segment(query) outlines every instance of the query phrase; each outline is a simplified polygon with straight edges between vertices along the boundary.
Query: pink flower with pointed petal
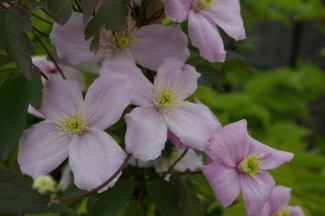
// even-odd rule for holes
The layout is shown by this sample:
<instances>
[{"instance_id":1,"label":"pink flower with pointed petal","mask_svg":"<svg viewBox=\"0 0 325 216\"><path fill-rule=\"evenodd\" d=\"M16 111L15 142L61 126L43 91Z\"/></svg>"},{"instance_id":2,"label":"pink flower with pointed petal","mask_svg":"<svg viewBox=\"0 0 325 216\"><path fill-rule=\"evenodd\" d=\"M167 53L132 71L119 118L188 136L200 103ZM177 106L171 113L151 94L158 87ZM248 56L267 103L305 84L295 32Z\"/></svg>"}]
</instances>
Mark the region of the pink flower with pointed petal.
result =
<instances>
[{"instance_id":1,"label":"pink flower with pointed petal","mask_svg":"<svg viewBox=\"0 0 325 216\"><path fill-rule=\"evenodd\" d=\"M294 216L304 216L303 212L299 206L294 207L290 206L288 206L289 201L291 198L290 194L292 189L284 186L279 185L275 187L274 188L269 198L259 215L260 216L279 216L283 215L283 216L287 215Z\"/></svg>"},{"instance_id":2,"label":"pink flower with pointed petal","mask_svg":"<svg viewBox=\"0 0 325 216\"><path fill-rule=\"evenodd\" d=\"M82 189L90 190L100 185L116 172L123 162L125 155L123 151L113 138L103 131L114 123L119 120L125 108L130 102L130 96L132 89L131 84L125 76L118 74L110 74L110 76L103 76L96 80L89 88L84 100L79 85L76 81L62 80L53 75L44 86L40 112L44 115L47 120L34 125L30 128L24 131L19 143L18 162L23 173L28 175L34 178L40 175L49 173L61 164L65 159L69 157L69 165L74 175L74 179L76 186ZM118 177L116 177L105 189L114 185Z\"/></svg>"},{"instance_id":3,"label":"pink flower with pointed petal","mask_svg":"<svg viewBox=\"0 0 325 216\"><path fill-rule=\"evenodd\" d=\"M224 30L228 35L236 40L246 39L243 21L240 14L240 7L239 0L163 0L165 7L166 14L175 22L180 22L188 20L188 33L192 43L196 47L200 50L200 54L206 59L212 62L217 61L222 63L225 59L225 54L223 42L218 30L216 24Z\"/></svg>"},{"instance_id":4,"label":"pink flower with pointed petal","mask_svg":"<svg viewBox=\"0 0 325 216\"><path fill-rule=\"evenodd\" d=\"M184 143L193 148L202 150L205 149L205 143L210 137L211 133L217 130L212 118L210 110L207 107L200 104L195 104L183 101L197 89L197 80L200 74L196 72L195 68L180 61L175 59L165 59L164 63L158 69L154 84L152 84L134 64L126 59L115 59L114 61L108 62L104 65L101 71L102 74L113 72L124 74L130 79L134 86L132 101L131 103L137 106L131 113L125 115L127 126L125 141L127 151L133 154L134 157L145 161L155 159L160 155L167 139L167 130L172 131Z\"/></svg>"},{"instance_id":5,"label":"pink flower with pointed petal","mask_svg":"<svg viewBox=\"0 0 325 216\"><path fill-rule=\"evenodd\" d=\"M157 70L159 66L163 63L164 58L168 57L175 58L181 61L185 61L189 55L189 52L187 46L188 41L186 36L182 31L179 25L164 26L156 24L144 26L140 28L135 28L135 22L129 19L124 31L120 32L112 32L108 30L103 30L100 39L99 52L96 54L90 51L90 46L91 40L85 41L83 31L83 21L82 14L78 13L73 13L67 23L63 26L56 24L54 24L50 37L53 45L56 47L59 57L64 58L75 64L94 61L104 58L106 62L116 58L127 57L136 63L152 70Z\"/></svg>"},{"instance_id":6,"label":"pink flower with pointed petal","mask_svg":"<svg viewBox=\"0 0 325 216\"><path fill-rule=\"evenodd\" d=\"M261 143L249 136L247 132L247 123L245 119L238 122L230 124L220 129L220 131L213 135L211 139L211 143L206 152L213 162L208 165L201 167L203 172L210 184L219 202L225 207L229 206L235 199L241 191L243 196L248 216L257 216L261 211L264 205L268 199L275 185L275 181L272 177L266 170L275 168L292 159L293 155L292 153L276 150Z\"/></svg>"}]
</instances>

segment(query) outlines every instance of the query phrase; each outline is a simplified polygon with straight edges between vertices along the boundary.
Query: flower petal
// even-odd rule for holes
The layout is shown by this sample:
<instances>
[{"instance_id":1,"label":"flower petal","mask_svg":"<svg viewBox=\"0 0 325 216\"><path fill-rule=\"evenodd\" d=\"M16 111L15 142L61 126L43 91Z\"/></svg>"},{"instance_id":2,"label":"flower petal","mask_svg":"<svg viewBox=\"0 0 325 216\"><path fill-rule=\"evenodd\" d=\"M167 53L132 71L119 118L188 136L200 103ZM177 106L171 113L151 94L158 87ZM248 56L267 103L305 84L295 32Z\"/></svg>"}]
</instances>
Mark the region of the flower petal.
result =
<instances>
[{"instance_id":1,"label":"flower petal","mask_svg":"<svg viewBox=\"0 0 325 216\"><path fill-rule=\"evenodd\" d=\"M289 206L290 216L303 216L305 215L302 210L300 206L294 206L296 207Z\"/></svg>"},{"instance_id":2,"label":"flower petal","mask_svg":"<svg viewBox=\"0 0 325 216\"><path fill-rule=\"evenodd\" d=\"M222 128L216 133L211 137L211 143L206 151L206 152L212 159L214 161L221 159L227 166L232 167L237 167L238 163L246 158L248 154L249 146L248 144L249 136L247 132L247 124L246 120L242 120L234 123L229 124Z\"/></svg>"},{"instance_id":3,"label":"flower petal","mask_svg":"<svg viewBox=\"0 0 325 216\"><path fill-rule=\"evenodd\" d=\"M179 137L182 143L196 149L203 150L206 148L207 141L210 137L217 129L217 127L214 121L211 117L211 113L209 109L205 106L200 104L195 104L187 102L183 102L179 107L170 108L168 111L163 113L164 119L165 119L169 129L178 137Z\"/></svg>"},{"instance_id":4,"label":"flower petal","mask_svg":"<svg viewBox=\"0 0 325 216\"><path fill-rule=\"evenodd\" d=\"M190 147L182 143L179 137L177 137L174 133L169 130L168 131L168 139L170 139L170 141L174 144L176 148L182 149L186 149L190 148Z\"/></svg>"},{"instance_id":5,"label":"flower petal","mask_svg":"<svg viewBox=\"0 0 325 216\"><path fill-rule=\"evenodd\" d=\"M60 131L57 129L55 124L51 122L44 122L44 121L34 125L30 128L24 131L20 139L19 143L18 162L20 166L22 173L30 176L34 178L40 175L47 174L59 166L68 156L68 152L69 144L71 141L71 136L65 134L59 135Z\"/></svg>"},{"instance_id":6,"label":"flower petal","mask_svg":"<svg viewBox=\"0 0 325 216\"><path fill-rule=\"evenodd\" d=\"M240 175L236 168L230 168L223 164L223 162L219 160L211 164L200 167L203 173L207 179L216 197L223 207L226 207L230 205L240 193Z\"/></svg>"},{"instance_id":7,"label":"flower petal","mask_svg":"<svg viewBox=\"0 0 325 216\"><path fill-rule=\"evenodd\" d=\"M178 1L172 0L163 0L165 11L168 17L174 21L176 22L180 22L184 21L188 19L188 14L192 7L192 0L176 0Z\"/></svg>"},{"instance_id":8,"label":"flower petal","mask_svg":"<svg viewBox=\"0 0 325 216\"><path fill-rule=\"evenodd\" d=\"M200 55L204 58L212 62L223 62L225 59L225 54L223 42L216 26L210 19L206 19L204 16L199 13L195 13L194 11L190 11L189 16L189 25L188 30L189 36L193 46L197 47L200 51Z\"/></svg>"},{"instance_id":9,"label":"flower petal","mask_svg":"<svg viewBox=\"0 0 325 216\"><path fill-rule=\"evenodd\" d=\"M119 58L111 61L105 61L105 62L100 72L102 74L120 73L124 75L132 82L133 88L131 103L138 106L153 106L153 96L154 88L153 84L149 82L149 80L145 77L140 69L136 66L134 62L132 62L127 58Z\"/></svg>"},{"instance_id":10,"label":"flower petal","mask_svg":"<svg viewBox=\"0 0 325 216\"><path fill-rule=\"evenodd\" d=\"M275 149L263 144L256 140L251 137L249 137L249 141L250 147L249 153L255 153L253 152L263 153L264 157L260 159L264 161L260 166L260 169L266 170L273 169L289 161L293 158L293 154L288 152L282 151Z\"/></svg>"},{"instance_id":11,"label":"flower petal","mask_svg":"<svg viewBox=\"0 0 325 216\"><path fill-rule=\"evenodd\" d=\"M135 158L145 161L151 160L156 158L161 155L161 151L164 149L165 143L167 140L167 126L159 111L147 108L141 107L137 107L130 113L125 115L125 120L127 124L127 129L125 137L125 143L127 152L132 153Z\"/></svg>"},{"instance_id":12,"label":"flower petal","mask_svg":"<svg viewBox=\"0 0 325 216\"><path fill-rule=\"evenodd\" d=\"M63 26L58 25L60 24L55 23L52 31L50 35L51 42L56 48L58 55L58 57L67 59L73 64L78 64L84 62L90 62L98 60L103 57L99 56L90 51L90 46L91 40L85 41L83 30L83 15L80 13L72 13L70 18L68 22Z\"/></svg>"},{"instance_id":13,"label":"flower petal","mask_svg":"<svg viewBox=\"0 0 325 216\"><path fill-rule=\"evenodd\" d=\"M29 105L28 109L28 113L37 117L43 119L45 118L43 114L38 111L33 107L30 105Z\"/></svg>"},{"instance_id":14,"label":"flower petal","mask_svg":"<svg viewBox=\"0 0 325 216\"><path fill-rule=\"evenodd\" d=\"M62 112L69 115L72 110L72 106L77 109L81 106L83 99L80 88L77 82L75 81L64 80L56 77L57 76L51 76L47 83L44 86L42 93L42 98L41 107L39 111L48 119L52 121L57 118L57 115Z\"/></svg>"},{"instance_id":15,"label":"flower petal","mask_svg":"<svg viewBox=\"0 0 325 216\"><path fill-rule=\"evenodd\" d=\"M291 188L285 187L286 186L277 185L273 190L268 200L268 202L271 208L271 213L275 213L287 206L291 198L290 192L291 194Z\"/></svg>"},{"instance_id":16,"label":"flower petal","mask_svg":"<svg viewBox=\"0 0 325 216\"><path fill-rule=\"evenodd\" d=\"M201 11L200 13L206 17L213 19L215 23L223 29L228 35L236 40L242 40L246 38L244 25L243 22L240 12L240 5L239 0L220 0L219 2L218 0L215 7L206 9Z\"/></svg>"},{"instance_id":17,"label":"flower petal","mask_svg":"<svg viewBox=\"0 0 325 216\"><path fill-rule=\"evenodd\" d=\"M178 60L170 58L166 58L163 64L159 67L157 72L156 83L160 83L161 81L165 81L166 85L168 84L168 86L172 87L175 85L180 86L180 91L178 95L180 101L181 100L182 101L188 97L193 94L197 87L197 81L201 74L197 72L195 68L192 66L184 63Z\"/></svg>"},{"instance_id":18,"label":"flower petal","mask_svg":"<svg viewBox=\"0 0 325 216\"><path fill-rule=\"evenodd\" d=\"M69 150L69 165L75 176L74 180L77 187L87 190L91 190L95 188L103 183L111 177L119 168L123 164L125 156L123 151L113 138L103 131L96 129L91 128L87 130L81 135L74 137L71 143ZM103 189L101 191L105 190L109 187L112 187L118 179L121 173Z\"/></svg>"},{"instance_id":19,"label":"flower petal","mask_svg":"<svg viewBox=\"0 0 325 216\"><path fill-rule=\"evenodd\" d=\"M125 108L129 105L131 101L132 91L132 86L130 82L125 75L114 73L108 74L103 74L97 79L93 83L89 88L86 95L84 104L87 114L88 118L96 117L96 120L90 123L88 126L103 130L106 129L113 124L118 121L121 117Z\"/></svg>"},{"instance_id":20,"label":"flower petal","mask_svg":"<svg viewBox=\"0 0 325 216\"><path fill-rule=\"evenodd\" d=\"M174 58L180 61L185 62L189 55L189 51L187 47L188 41L187 37L182 31L179 25L175 24L170 26L166 26L155 24L153 25L148 25L144 26L139 29L139 40L135 41L132 47L133 51L133 55L136 62L141 65L152 70L157 71L158 67L162 64L165 58Z\"/></svg>"},{"instance_id":21,"label":"flower petal","mask_svg":"<svg viewBox=\"0 0 325 216\"><path fill-rule=\"evenodd\" d=\"M241 181L240 183L246 209L247 215L251 216L256 215L258 215L267 201L275 185L275 182L271 175L265 171L264 172L258 173L258 177L256 177L246 174L242 174L241 177Z\"/></svg>"},{"instance_id":22,"label":"flower petal","mask_svg":"<svg viewBox=\"0 0 325 216\"><path fill-rule=\"evenodd\" d=\"M175 170L183 172L184 171L188 169L188 170L193 171L202 166L203 166L202 158L201 154L200 157L193 149L189 149L182 159L174 166ZM173 163L183 154L184 150L177 149L177 153L176 155L171 162Z\"/></svg>"}]
</instances>

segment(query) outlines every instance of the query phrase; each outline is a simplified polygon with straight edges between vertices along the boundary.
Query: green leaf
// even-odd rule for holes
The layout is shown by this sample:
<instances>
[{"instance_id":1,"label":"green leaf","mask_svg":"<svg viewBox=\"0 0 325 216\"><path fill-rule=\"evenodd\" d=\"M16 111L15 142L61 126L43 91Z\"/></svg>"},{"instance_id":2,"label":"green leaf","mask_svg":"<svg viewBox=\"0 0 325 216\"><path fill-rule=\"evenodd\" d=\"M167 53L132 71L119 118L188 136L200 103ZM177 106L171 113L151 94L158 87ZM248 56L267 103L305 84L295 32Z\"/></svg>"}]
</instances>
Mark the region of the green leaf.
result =
<instances>
[{"instance_id":1,"label":"green leaf","mask_svg":"<svg viewBox=\"0 0 325 216\"><path fill-rule=\"evenodd\" d=\"M81 2L80 6L83 12L83 18L84 24L88 21L91 16L93 16L93 13L95 9L98 2L98 0L85 0L81 1Z\"/></svg>"},{"instance_id":2,"label":"green leaf","mask_svg":"<svg viewBox=\"0 0 325 216\"><path fill-rule=\"evenodd\" d=\"M141 206L140 203L136 202L138 203L136 203L129 208L127 212L126 212L124 216L143 216L145 215Z\"/></svg>"},{"instance_id":3,"label":"green leaf","mask_svg":"<svg viewBox=\"0 0 325 216\"><path fill-rule=\"evenodd\" d=\"M26 182L21 174L15 171L9 169L3 165L0 164L0 192L0 212L5 213L11 214L28 213L43 213L47 212L68 213L72 213L71 210L62 204L53 204L49 205L50 201L48 198L41 195L35 190L31 187L30 183Z\"/></svg>"},{"instance_id":4,"label":"green leaf","mask_svg":"<svg viewBox=\"0 0 325 216\"><path fill-rule=\"evenodd\" d=\"M179 216L181 213L178 203L178 197L175 188L169 183L160 178L159 178L152 180L147 183L147 187L148 193L151 199L155 205L158 211L161 216Z\"/></svg>"},{"instance_id":5,"label":"green leaf","mask_svg":"<svg viewBox=\"0 0 325 216\"><path fill-rule=\"evenodd\" d=\"M40 79L39 70L35 69L33 72L32 80L30 81L26 80L22 74L20 73L10 77L4 82L0 89L0 123L1 121L0 128L0 152L1 160L4 161L7 159L15 145L18 141L25 126L26 119L29 102L33 101L34 105L39 105L40 95L40 87L38 79Z\"/></svg>"},{"instance_id":6,"label":"green leaf","mask_svg":"<svg viewBox=\"0 0 325 216\"><path fill-rule=\"evenodd\" d=\"M27 3L28 8L33 9L41 8L45 8L47 7L47 3L46 0L26 0L26 5Z\"/></svg>"},{"instance_id":7,"label":"green leaf","mask_svg":"<svg viewBox=\"0 0 325 216\"><path fill-rule=\"evenodd\" d=\"M30 98L30 104L35 108L40 108L41 102L42 93L41 88L42 90L42 85L40 71L38 68L34 68L32 74L33 72L33 77L31 81Z\"/></svg>"},{"instance_id":8,"label":"green leaf","mask_svg":"<svg viewBox=\"0 0 325 216\"><path fill-rule=\"evenodd\" d=\"M4 65L5 64L11 63L11 61L6 55L0 54L0 66Z\"/></svg>"},{"instance_id":9,"label":"green leaf","mask_svg":"<svg viewBox=\"0 0 325 216\"><path fill-rule=\"evenodd\" d=\"M91 42L90 49L90 50L96 53L97 53L99 46L99 42L102 29L102 28L95 23L94 18L92 18L88 23L86 27L84 32L85 36L85 40L89 40L92 36L93 38Z\"/></svg>"},{"instance_id":10,"label":"green leaf","mask_svg":"<svg viewBox=\"0 0 325 216\"><path fill-rule=\"evenodd\" d=\"M126 180L121 179L115 183L114 187L108 189L108 190L101 194L100 198L94 205L90 212L90 216L110 216L110 215L114 216L125 204L128 201L132 194L134 190L134 183Z\"/></svg>"},{"instance_id":11,"label":"green leaf","mask_svg":"<svg viewBox=\"0 0 325 216\"><path fill-rule=\"evenodd\" d=\"M59 0L61 1L55 0L47 0L47 6L48 10L52 11L53 14L52 14L54 21L60 25L63 25L68 21L70 17L72 12L71 7L72 6L74 1L72 0Z\"/></svg>"},{"instance_id":12,"label":"green leaf","mask_svg":"<svg viewBox=\"0 0 325 216\"><path fill-rule=\"evenodd\" d=\"M3 48L11 60L14 61L17 66L22 72L26 78L26 79L31 80L32 61L30 55L34 54L34 47L26 33L32 31L33 27L32 23L30 20L30 14L18 5L14 5L7 9L0 8L0 48Z\"/></svg>"},{"instance_id":13,"label":"green leaf","mask_svg":"<svg viewBox=\"0 0 325 216\"><path fill-rule=\"evenodd\" d=\"M119 32L124 30L126 22L126 18L128 14L128 10L127 6L129 2L129 0L110 0L110 1L101 5L94 18L95 21L98 26L105 25L105 28L115 32Z\"/></svg>"},{"instance_id":14,"label":"green leaf","mask_svg":"<svg viewBox=\"0 0 325 216\"><path fill-rule=\"evenodd\" d=\"M219 90L223 92L225 91L223 87L222 82L224 79L224 75L218 71L214 68L210 66L204 65L199 65L195 66L197 71L200 73L201 73L201 77L199 77L198 83L207 87L212 88L213 86Z\"/></svg>"},{"instance_id":15,"label":"green leaf","mask_svg":"<svg viewBox=\"0 0 325 216\"><path fill-rule=\"evenodd\" d=\"M179 199L179 204L181 208L181 214L185 216L203 216L203 213L201 205L200 200L194 192L189 188L187 186L182 180L181 178L176 175L172 175L171 177L171 181L176 189L177 194Z\"/></svg>"}]
</instances>

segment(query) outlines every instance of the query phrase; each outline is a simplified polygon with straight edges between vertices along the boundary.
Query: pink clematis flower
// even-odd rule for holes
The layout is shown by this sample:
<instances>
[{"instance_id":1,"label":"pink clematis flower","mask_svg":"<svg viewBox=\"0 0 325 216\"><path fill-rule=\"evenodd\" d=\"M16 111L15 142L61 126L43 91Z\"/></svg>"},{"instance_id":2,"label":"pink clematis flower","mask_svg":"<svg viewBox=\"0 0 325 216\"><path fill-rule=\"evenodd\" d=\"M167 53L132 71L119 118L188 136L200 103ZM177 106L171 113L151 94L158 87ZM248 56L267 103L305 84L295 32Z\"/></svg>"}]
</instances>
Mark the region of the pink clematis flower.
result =
<instances>
[{"instance_id":1,"label":"pink clematis flower","mask_svg":"<svg viewBox=\"0 0 325 216\"><path fill-rule=\"evenodd\" d=\"M275 185L275 181L272 177L266 170L275 168L292 159L293 155L292 153L276 150L261 143L249 136L247 132L247 123L245 119L238 122L230 124L220 129L220 131L212 136L211 143L206 152L213 162L208 165L201 167L203 172L210 184L219 202L225 207L229 206L235 199L241 191L243 196L248 216L257 216L261 211L264 205L268 199Z\"/></svg>"},{"instance_id":2,"label":"pink clematis flower","mask_svg":"<svg viewBox=\"0 0 325 216\"><path fill-rule=\"evenodd\" d=\"M135 22L129 19L124 31L120 32L113 32L104 29L101 35L99 49L97 55L90 51L90 46L91 40L85 41L83 31L83 19L81 13L73 13L67 23L63 26L54 23L53 29L50 35L52 43L56 48L60 58L64 58L68 60L73 64L78 64L84 62L90 62L105 58L105 61L109 61L116 58L127 57L136 63L152 70L157 70L159 66L163 63L164 58L169 57L178 59L181 61L185 61L189 55L189 52L187 46L188 41L186 36L182 31L179 25L164 26L156 24L144 26L140 28L135 28Z\"/></svg>"},{"instance_id":3,"label":"pink clematis flower","mask_svg":"<svg viewBox=\"0 0 325 216\"><path fill-rule=\"evenodd\" d=\"M166 14L175 22L180 22L188 20L188 33L192 43L196 47L200 50L200 55L204 58L212 62L217 61L222 63L225 59L225 54L223 42L218 30L216 24L224 30L228 35L236 40L246 39L243 21L240 14L240 7L239 0L167 0L163 0L165 7Z\"/></svg>"},{"instance_id":4,"label":"pink clematis flower","mask_svg":"<svg viewBox=\"0 0 325 216\"><path fill-rule=\"evenodd\" d=\"M195 68L180 61L175 59L165 59L164 63L159 67L155 80L153 84L147 80L139 68L138 68L131 62L124 59L118 59L104 64L101 73L115 72L124 74L132 81L134 89L133 93L132 104L138 106L125 116L127 127L125 142L127 151L133 154L134 157L145 161L155 159L160 155L167 139L167 131L168 129L178 137L184 143L193 148L201 150L205 149L205 143L210 137L211 133L218 130L212 119L210 110L206 106L199 104L195 104L183 101L197 89L197 80L200 74L196 72Z\"/></svg>"},{"instance_id":5,"label":"pink clematis flower","mask_svg":"<svg viewBox=\"0 0 325 216\"><path fill-rule=\"evenodd\" d=\"M299 206L293 207L288 205L290 198L291 188L279 185L274 188L267 202L264 206L259 216L279 216L283 215L283 216L287 215L294 216L304 216L303 212Z\"/></svg>"},{"instance_id":6,"label":"pink clematis flower","mask_svg":"<svg viewBox=\"0 0 325 216\"><path fill-rule=\"evenodd\" d=\"M49 173L69 157L69 165L74 175L74 179L76 186L82 189L90 190L98 186L108 179L111 175L115 173L124 161L125 154L113 138L103 131L118 120L121 116L125 108L130 102L130 96L132 89L131 84L125 76L118 74L110 74L110 76L103 76L96 80L89 88L84 100L79 85L76 81L62 80L53 75L44 86L40 112L44 115L47 120L34 125L30 128L24 131L19 143L18 162L23 173L28 175L34 178L40 175ZM104 190L108 187L113 186L118 177L116 177Z\"/></svg>"}]
</instances>

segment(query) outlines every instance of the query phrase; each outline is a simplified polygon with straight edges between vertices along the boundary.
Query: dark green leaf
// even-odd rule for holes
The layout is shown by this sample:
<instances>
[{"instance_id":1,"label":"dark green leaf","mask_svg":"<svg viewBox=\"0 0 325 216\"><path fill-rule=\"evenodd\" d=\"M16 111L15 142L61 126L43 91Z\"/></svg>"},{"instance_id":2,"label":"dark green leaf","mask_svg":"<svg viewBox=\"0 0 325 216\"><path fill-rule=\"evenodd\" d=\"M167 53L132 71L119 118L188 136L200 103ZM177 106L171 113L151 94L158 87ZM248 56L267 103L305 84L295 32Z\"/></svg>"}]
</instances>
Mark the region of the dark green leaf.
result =
<instances>
[{"instance_id":1,"label":"dark green leaf","mask_svg":"<svg viewBox=\"0 0 325 216\"><path fill-rule=\"evenodd\" d=\"M40 108L41 103L42 91L41 92L42 86L41 77L40 72L38 68L34 68L32 74L33 76L31 81L30 98L30 104L35 108Z\"/></svg>"},{"instance_id":2,"label":"dark green leaf","mask_svg":"<svg viewBox=\"0 0 325 216\"><path fill-rule=\"evenodd\" d=\"M0 45L6 52L9 58L14 61L17 66L23 73L27 80L31 80L32 61L30 55L34 54L34 47L26 33L33 30L32 22L30 20L30 14L18 5L14 5L7 9L0 8Z\"/></svg>"},{"instance_id":3,"label":"dark green leaf","mask_svg":"<svg viewBox=\"0 0 325 216\"><path fill-rule=\"evenodd\" d=\"M93 18L90 20L89 21L86 27L84 32L85 36L85 40L88 40L96 34L96 32L98 32L100 28L101 27L97 26Z\"/></svg>"},{"instance_id":4,"label":"dark green leaf","mask_svg":"<svg viewBox=\"0 0 325 216\"><path fill-rule=\"evenodd\" d=\"M168 139L165 145L165 147L162 152L162 155L167 158L170 158L174 145L175 144L172 144Z\"/></svg>"},{"instance_id":5,"label":"dark green leaf","mask_svg":"<svg viewBox=\"0 0 325 216\"><path fill-rule=\"evenodd\" d=\"M49 205L50 201L49 199L41 195L35 190L31 187L30 183L26 182L21 174L9 169L3 165L0 165L0 192L0 212L5 213L11 214L26 213L43 213L48 212L67 213L71 213L71 210L62 204L55 204Z\"/></svg>"},{"instance_id":6,"label":"dark green leaf","mask_svg":"<svg viewBox=\"0 0 325 216\"><path fill-rule=\"evenodd\" d=\"M201 205L200 200L194 192L190 189L187 186L182 180L181 178L176 175L172 175L171 177L171 181L175 187L177 192L181 208L182 215L187 216L199 216L203 215L203 213Z\"/></svg>"},{"instance_id":7,"label":"dark green leaf","mask_svg":"<svg viewBox=\"0 0 325 216\"><path fill-rule=\"evenodd\" d=\"M223 87L222 82L224 79L224 75L212 67L211 66L203 65L199 65L195 66L197 71L202 74L198 81L199 84L211 88L214 86L214 87L223 92L225 91Z\"/></svg>"},{"instance_id":8,"label":"dark green leaf","mask_svg":"<svg viewBox=\"0 0 325 216\"><path fill-rule=\"evenodd\" d=\"M98 26L105 25L105 28L115 32L120 32L121 30L122 32L125 27L126 22L126 18L128 14L128 10L127 6L129 2L129 0L110 0L109 2L105 3L100 7L95 16L95 21Z\"/></svg>"},{"instance_id":9,"label":"dark green leaf","mask_svg":"<svg viewBox=\"0 0 325 216\"><path fill-rule=\"evenodd\" d=\"M26 0L26 5L27 3L28 8L32 9L41 8L46 8L47 6L46 0Z\"/></svg>"},{"instance_id":10,"label":"dark green leaf","mask_svg":"<svg viewBox=\"0 0 325 216\"><path fill-rule=\"evenodd\" d=\"M147 183L147 187L148 193L151 199L155 205L160 215L165 216L179 216L181 213L179 206L179 202L177 194L175 188L169 183L160 178L159 178L152 180Z\"/></svg>"},{"instance_id":11,"label":"dark green leaf","mask_svg":"<svg viewBox=\"0 0 325 216\"><path fill-rule=\"evenodd\" d=\"M144 216L144 213L142 208L140 204L141 203L136 202L138 203L136 203L129 208L127 212L126 212L124 216Z\"/></svg>"},{"instance_id":12,"label":"dark green leaf","mask_svg":"<svg viewBox=\"0 0 325 216\"><path fill-rule=\"evenodd\" d=\"M223 64L225 68L231 69L233 68L240 69L249 73L254 74L255 74L253 66L248 63L245 61L239 58L235 58L227 60L223 63Z\"/></svg>"},{"instance_id":13,"label":"dark green leaf","mask_svg":"<svg viewBox=\"0 0 325 216\"><path fill-rule=\"evenodd\" d=\"M98 0L82 0L80 5L83 12L83 18L84 24L88 21L91 16L92 16L98 2Z\"/></svg>"},{"instance_id":14,"label":"dark green leaf","mask_svg":"<svg viewBox=\"0 0 325 216\"><path fill-rule=\"evenodd\" d=\"M4 65L5 64L11 63L12 62L6 55L0 54L0 66Z\"/></svg>"},{"instance_id":15,"label":"dark green leaf","mask_svg":"<svg viewBox=\"0 0 325 216\"><path fill-rule=\"evenodd\" d=\"M71 7L74 1L72 0L59 0L61 1L55 0L47 0L47 6L48 10L52 11L53 15L52 14L54 21L60 25L63 25L68 21L70 17L72 12Z\"/></svg>"},{"instance_id":16,"label":"dark green leaf","mask_svg":"<svg viewBox=\"0 0 325 216\"><path fill-rule=\"evenodd\" d=\"M114 216L124 205L129 199L131 196L134 190L134 183L126 180L120 179L119 181L115 183L114 187L108 189L108 190L101 194L100 198L94 205L90 212L90 216L110 216L110 215Z\"/></svg>"}]
</instances>

